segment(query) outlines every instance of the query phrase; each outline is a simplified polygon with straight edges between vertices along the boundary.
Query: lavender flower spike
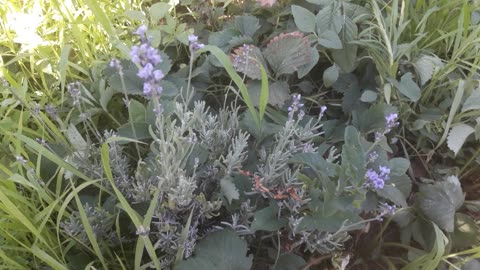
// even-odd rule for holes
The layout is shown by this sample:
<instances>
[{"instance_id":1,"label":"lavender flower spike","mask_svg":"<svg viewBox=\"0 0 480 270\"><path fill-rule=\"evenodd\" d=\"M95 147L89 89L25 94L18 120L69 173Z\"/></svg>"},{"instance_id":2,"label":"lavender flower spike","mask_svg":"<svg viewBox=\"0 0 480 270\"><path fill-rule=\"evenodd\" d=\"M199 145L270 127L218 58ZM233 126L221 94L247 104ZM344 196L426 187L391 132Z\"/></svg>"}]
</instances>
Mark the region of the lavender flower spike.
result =
<instances>
[{"instance_id":1,"label":"lavender flower spike","mask_svg":"<svg viewBox=\"0 0 480 270\"><path fill-rule=\"evenodd\" d=\"M300 108L304 106L304 104L300 103L301 97L300 93L292 96L293 101L291 106L289 107L288 108L289 113L288 114L289 120L293 120L293 118L294 114L298 111L299 112L298 115L299 119L301 120L305 114L303 110Z\"/></svg>"},{"instance_id":2,"label":"lavender flower spike","mask_svg":"<svg viewBox=\"0 0 480 270\"><path fill-rule=\"evenodd\" d=\"M143 25L142 25L133 33L136 34L143 38L144 37L147 30L147 26Z\"/></svg>"},{"instance_id":3,"label":"lavender flower spike","mask_svg":"<svg viewBox=\"0 0 480 270\"><path fill-rule=\"evenodd\" d=\"M189 46L191 53L193 53L200 49L204 48L205 45L203 44L198 42L198 36L194 35L195 34L191 34L188 36Z\"/></svg>"},{"instance_id":4,"label":"lavender flower spike","mask_svg":"<svg viewBox=\"0 0 480 270\"><path fill-rule=\"evenodd\" d=\"M385 116L386 124L385 130L384 130L381 132L375 132L375 140L377 141L381 140L383 136L389 133L395 127L399 125L399 122L397 122L398 118L398 114L396 113L391 113Z\"/></svg>"},{"instance_id":5,"label":"lavender flower spike","mask_svg":"<svg viewBox=\"0 0 480 270\"><path fill-rule=\"evenodd\" d=\"M386 181L389 180L390 176L390 168L389 168L385 166L380 166L379 169L379 173L376 171L372 169L367 170L365 177L367 178L365 185L368 186L372 187L375 189L383 189Z\"/></svg>"},{"instance_id":6,"label":"lavender flower spike","mask_svg":"<svg viewBox=\"0 0 480 270\"><path fill-rule=\"evenodd\" d=\"M136 75L144 81L143 91L145 95L160 95L163 90L162 86L160 86L160 81L165 77L164 73L160 69L156 69L157 65L162 62L162 60L159 51L155 48L151 46L148 40L144 38L147 28L144 24L137 29L138 30L134 33L142 37L142 44L139 46L133 46L131 49L130 54L132 61L139 66L138 74Z\"/></svg>"}]
</instances>

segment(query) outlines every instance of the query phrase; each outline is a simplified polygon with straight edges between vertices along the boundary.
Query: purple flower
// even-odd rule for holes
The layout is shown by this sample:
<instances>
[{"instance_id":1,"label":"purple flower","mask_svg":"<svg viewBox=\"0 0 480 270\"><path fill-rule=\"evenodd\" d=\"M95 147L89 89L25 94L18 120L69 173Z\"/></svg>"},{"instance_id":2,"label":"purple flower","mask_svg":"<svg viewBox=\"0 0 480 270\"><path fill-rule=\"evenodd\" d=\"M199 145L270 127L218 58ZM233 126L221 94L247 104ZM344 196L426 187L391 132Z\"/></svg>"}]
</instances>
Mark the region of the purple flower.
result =
<instances>
[{"instance_id":1,"label":"purple flower","mask_svg":"<svg viewBox=\"0 0 480 270\"><path fill-rule=\"evenodd\" d=\"M200 49L204 48L205 45L203 44L198 42L198 36L192 34L188 36L188 37L190 52L193 53Z\"/></svg>"},{"instance_id":2,"label":"purple flower","mask_svg":"<svg viewBox=\"0 0 480 270\"><path fill-rule=\"evenodd\" d=\"M365 176L367 180L366 181L365 185L368 186L372 187L375 189L383 189L386 181L389 180L390 174L391 169L385 166L379 166L379 172L376 172L378 171L372 169L368 169Z\"/></svg>"},{"instance_id":3,"label":"purple flower","mask_svg":"<svg viewBox=\"0 0 480 270\"><path fill-rule=\"evenodd\" d=\"M120 69L121 68L121 64L119 60L115 58L114 58L110 61L109 66L116 69Z\"/></svg>"},{"instance_id":4,"label":"purple flower","mask_svg":"<svg viewBox=\"0 0 480 270\"><path fill-rule=\"evenodd\" d=\"M383 189L384 185L384 181L376 171L372 169L369 169L366 173L367 182L366 183L367 186L371 186L375 189Z\"/></svg>"},{"instance_id":5,"label":"purple flower","mask_svg":"<svg viewBox=\"0 0 480 270\"><path fill-rule=\"evenodd\" d=\"M389 168L385 166L381 166L379 167L380 173L380 175L383 177L389 177L390 171L391 171L390 168Z\"/></svg>"},{"instance_id":6,"label":"purple flower","mask_svg":"<svg viewBox=\"0 0 480 270\"><path fill-rule=\"evenodd\" d=\"M198 40L198 36L194 35L195 34L191 34L188 36L188 40L190 43L197 42Z\"/></svg>"},{"instance_id":7,"label":"purple flower","mask_svg":"<svg viewBox=\"0 0 480 270\"><path fill-rule=\"evenodd\" d=\"M142 25L133 33L138 35L140 35L138 36L144 37L147 30L147 26L143 25Z\"/></svg>"},{"instance_id":8,"label":"purple flower","mask_svg":"<svg viewBox=\"0 0 480 270\"><path fill-rule=\"evenodd\" d=\"M165 75L164 74L161 70L156 70L154 71L153 72L153 76L156 81L159 81L163 79Z\"/></svg>"},{"instance_id":9,"label":"purple flower","mask_svg":"<svg viewBox=\"0 0 480 270\"><path fill-rule=\"evenodd\" d=\"M67 90L71 96L73 100L73 105L75 106L80 104L81 92L79 88L80 87L80 83L78 82L74 83L69 83L67 86Z\"/></svg>"},{"instance_id":10,"label":"purple flower","mask_svg":"<svg viewBox=\"0 0 480 270\"><path fill-rule=\"evenodd\" d=\"M388 115L385 118L387 123L387 127L392 128L398 125L399 123L395 121L398 119L398 114L396 113L392 113Z\"/></svg>"},{"instance_id":11,"label":"purple flower","mask_svg":"<svg viewBox=\"0 0 480 270\"><path fill-rule=\"evenodd\" d=\"M299 120L300 120L304 117L305 113L301 108L305 105L301 103L300 104L301 96L300 94L296 94L298 95L293 95L292 98L293 102L292 102L291 106L288 107L288 114L289 120L293 120L293 118L294 114L298 111L299 112L298 115Z\"/></svg>"},{"instance_id":12,"label":"purple flower","mask_svg":"<svg viewBox=\"0 0 480 270\"><path fill-rule=\"evenodd\" d=\"M160 95L163 89L160 85L161 80L165 77L164 73L159 69L155 68L158 64L162 62L161 56L159 52L156 48L152 47L149 41L143 37L147 31L147 27L145 25L141 25L134 34L140 35L142 38L142 44L139 46L132 46L130 53L131 58L133 62L139 66L138 74L136 75L144 81L143 91L145 95Z\"/></svg>"},{"instance_id":13,"label":"purple flower","mask_svg":"<svg viewBox=\"0 0 480 270\"><path fill-rule=\"evenodd\" d=\"M395 127L399 125L399 122L397 122L398 118L398 114L396 113L391 113L385 116L386 124L385 130L384 130L381 132L376 132L375 135L375 140L377 141L381 140L383 136L389 133Z\"/></svg>"},{"instance_id":14,"label":"purple flower","mask_svg":"<svg viewBox=\"0 0 480 270\"><path fill-rule=\"evenodd\" d=\"M371 152L369 155L369 162L373 162L379 157L378 153L374 151L375 152Z\"/></svg>"},{"instance_id":15,"label":"purple flower","mask_svg":"<svg viewBox=\"0 0 480 270\"><path fill-rule=\"evenodd\" d=\"M152 64L151 63L147 63L143 68L140 68L137 74L137 76L145 80L148 80L153 74L154 68Z\"/></svg>"},{"instance_id":16,"label":"purple flower","mask_svg":"<svg viewBox=\"0 0 480 270\"><path fill-rule=\"evenodd\" d=\"M24 165L27 164L27 160L24 160L26 159L22 156L16 156L16 160Z\"/></svg>"},{"instance_id":17,"label":"purple flower","mask_svg":"<svg viewBox=\"0 0 480 270\"><path fill-rule=\"evenodd\" d=\"M397 209L396 205L390 205L386 203L380 203L379 210L380 211L376 218L377 220L381 221L383 220L383 216L388 215L393 215Z\"/></svg>"}]
</instances>

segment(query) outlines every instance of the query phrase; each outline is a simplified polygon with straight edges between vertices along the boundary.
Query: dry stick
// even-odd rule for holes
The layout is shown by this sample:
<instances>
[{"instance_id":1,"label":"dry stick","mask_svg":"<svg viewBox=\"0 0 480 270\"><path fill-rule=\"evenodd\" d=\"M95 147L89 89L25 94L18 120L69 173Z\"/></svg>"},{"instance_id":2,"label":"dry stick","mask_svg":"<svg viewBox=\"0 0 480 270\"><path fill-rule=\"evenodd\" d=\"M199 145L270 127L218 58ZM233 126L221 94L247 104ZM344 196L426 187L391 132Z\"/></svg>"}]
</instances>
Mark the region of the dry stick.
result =
<instances>
[{"instance_id":1,"label":"dry stick","mask_svg":"<svg viewBox=\"0 0 480 270\"><path fill-rule=\"evenodd\" d=\"M316 258L310 260L308 264L304 266L301 270L307 270L311 267L315 265L316 265L320 264L323 260L328 258L332 256L333 255L326 255Z\"/></svg>"}]
</instances>

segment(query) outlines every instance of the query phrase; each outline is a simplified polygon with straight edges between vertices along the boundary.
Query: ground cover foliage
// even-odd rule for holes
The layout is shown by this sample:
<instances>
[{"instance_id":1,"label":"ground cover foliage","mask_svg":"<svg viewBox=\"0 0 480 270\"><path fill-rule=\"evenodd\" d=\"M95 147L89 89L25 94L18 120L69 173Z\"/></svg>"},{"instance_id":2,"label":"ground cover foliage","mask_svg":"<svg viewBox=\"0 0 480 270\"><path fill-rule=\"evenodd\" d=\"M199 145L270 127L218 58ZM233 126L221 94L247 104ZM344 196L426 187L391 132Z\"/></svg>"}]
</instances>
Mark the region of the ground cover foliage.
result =
<instances>
[{"instance_id":1,"label":"ground cover foliage","mask_svg":"<svg viewBox=\"0 0 480 270\"><path fill-rule=\"evenodd\" d=\"M0 269L211 269L226 270L269 269L273 270L320 269L479 269L480 252L479 235L480 92L479 77L480 7L477 1L368 0L145 1L8 1L0 7L1 94L0 121Z\"/></svg>"}]
</instances>

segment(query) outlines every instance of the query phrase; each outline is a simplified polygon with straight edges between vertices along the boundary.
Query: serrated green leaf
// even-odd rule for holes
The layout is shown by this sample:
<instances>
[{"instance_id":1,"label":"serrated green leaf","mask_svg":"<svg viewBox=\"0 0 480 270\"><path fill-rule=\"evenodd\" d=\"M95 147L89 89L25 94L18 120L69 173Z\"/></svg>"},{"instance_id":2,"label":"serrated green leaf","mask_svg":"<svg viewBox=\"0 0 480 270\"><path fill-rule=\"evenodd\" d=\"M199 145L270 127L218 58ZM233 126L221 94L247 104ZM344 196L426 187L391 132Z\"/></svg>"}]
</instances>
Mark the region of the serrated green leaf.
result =
<instances>
[{"instance_id":1,"label":"serrated green leaf","mask_svg":"<svg viewBox=\"0 0 480 270\"><path fill-rule=\"evenodd\" d=\"M268 90L268 104L276 106L281 106L290 98L289 91L289 87L287 82L283 81L276 81L272 83L269 83ZM252 80L247 86L250 97L254 106L258 107L260 102L261 88L261 82L257 80Z\"/></svg>"},{"instance_id":2,"label":"serrated green leaf","mask_svg":"<svg viewBox=\"0 0 480 270\"><path fill-rule=\"evenodd\" d=\"M424 215L436 224L441 228L448 232L454 232L454 218L456 210L463 204L464 197L460 183L456 176L449 176L446 181L438 181L431 185L422 185L418 194L418 204Z\"/></svg>"},{"instance_id":3,"label":"serrated green leaf","mask_svg":"<svg viewBox=\"0 0 480 270\"><path fill-rule=\"evenodd\" d=\"M420 77L421 83L421 85L423 85L432 78L433 75L435 71L443 66L441 59L435 56L426 55L422 55L414 64L415 68L417 72Z\"/></svg>"},{"instance_id":4,"label":"serrated green leaf","mask_svg":"<svg viewBox=\"0 0 480 270\"><path fill-rule=\"evenodd\" d=\"M342 42L340 39L338 34L331 30L327 30L323 32L322 33L318 39L318 44L326 48L333 49L343 49Z\"/></svg>"},{"instance_id":5,"label":"serrated green leaf","mask_svg":"<svg viewBox=\"0 0 480 270\"><path fill-rule=\"evenodd\" d=\"M320 57L319 53L318 53L317 49L313 48L310 48L310 56L309 60L306 64L299 67L298 68L297 73L297 77L300 79L307 75L318 62Z\"/></svg>"},{"instance_id":6,"label":"serrated green leaf","mask_svg":"<svg viewBox=\"0 0 480 270\"><path fill-rule=\"evenodd\" d=\"M133 123L133 129L135 130L135 134L133 131L130 122L119 127L117 131L117 135L121 137L137 140L148 139L152 138L148 130L149 126L148 124L144 123Z\"/></svg>"},{"instance_id":7,"label":"serrated green leaf","mask_svg":"<svg viewBox=\"0 0 480 270\"><path fill-rule=\"evenodd\" d=\"M299 30L303 31L308 33L315 32L315 27L316 19L314 14L308 10L300 6L296 5L292 5L291 10L292 10L292 14L294 18L295 23Z\"/></svg>"},{"instance_id":8,"label":"serrated green leaf","mask_svg":"<svg viewBox=\"0 0 480 270\"><path fill-rule=\"evenodd\" d=\"M232 200L235 199L239 199L240 194L239 194L238 190L230 177L225 177L221 179L220 184L221 191L223 195L227 198L228 201L231 205Z\"/></svg>"},{"instance_id":9,"label":"serrated green leaf","mask_svg":"<svg viewBox=\"0 0 480 270\"><path fill-rule=\"evenodd\" d=\"M452 235L452 244L455 250L464 250L470 247L474 246L478 246L480 243L480 237L478 233L480 231L480 227L476 223L470 216L460 213L456 213L455 218L455 227L454 231Z\"/></svg>"},{"instance_id":10,"label":"serrated green leaf","mask_svg":"<svg viewBox=\"0 0 480 270\"><path fill-rule=\"evenodd\" d=\"M298 70L301 67L306 65L311 62L312 57L312 52L309 40L300 32L296 31L291 33L281 34L271 40L263 52L264 56L277 77L283 74L291 74Z\"/></svg>"},{"instance_id":11,"label":"serrated green leaf","mask_svg":"<svg viewBox=\"0 0 480 270\"><path fill-rule=\"evenodd\" d=\"M146 21L146 18L142 11L134 10L127 10L129 11L125 11L125 16L132 20L142 21Z\"/></svg>"},{"instance_id":12,"label":"serrated green leaf","mask_svg":"<svg viewBox=\"0 0 480 270\"><path fill-rule=\"evenodd\" d=\"M330 232L337 232L343 225L348 226L363 220L352 212L345 211L341 212L336 212L335 214L328 216L324 216L321 212L323 211L318 211L311 216L305 216L300 223L298 227L298 231L303 230L315 230ZM355 230L360 229L365 225L360 223L359 223L355 226L348 227L347 231Z\"/></svg>"},{"instance_id":13,"label":"serrated green leaf","mask_svg":"<svg viewBox=\"0 0 480 270\"><path fill-rule=\"evenodd\" d=\"M388 79L390 83L392 83L397 89L401 93L411 100L411 101L416 102L420 99L421 95L421 91L418 85L413 81L412 77L412 73L408 72L401 77L401 81L399 82L393 79Z\"/></svg>"},{"instance_id":14,"label":"serrated green leaf","mask_svg":"<svg viewBox=\"0 0 480 270\"><path fill-rule=\"evenodd\" d=\"M325 6L318 12L316 16L316 20L317 32L318 36L321 36L324 31L330 30L338 34L341 30L344 22L341 12L340 7L337 2L332 2Z\"/></svg>"},{"instance_id":15,"label":"serrated green leaf","mask_svg":"<svg viewBox=\"0 0 480 270\"><path fill-rule=\"evenodd\" d=\"M235 19L235 26L236 28L242 35L252 37L259 28L260 30L259 18L258 20L255 16L245 15L243 16L236 16Z\"/></svg>"},{"instance_id":16,"label":"serrated green leaf","mask_svg":"<svg viewBox=\"0 0 480 270\"><path fill-rule=\"evenodd\" d=\"M280 106L284 104L286 100L288 100L290 96L289 93L289 86L287 82L285 81L275 81L275 82L269 85L269 88L268 103L272 105L276 105Z\"/></svg>"},{"instance_id":17,"label":"serrated green leaf","mask_svg":"<svg viewBox=\"0 0 480 270\"><path fill-rule=\"evenodd\" d=\"M390 184L395 187L402 192L406 199L409 196L412 190L412 182L409 176L408 176L404 174L399 176L395 175L391 175L389 181L388 179L387 183Z\"/></svg>"},{"instance_id":18,"label":"serrated green leaf","mask_svg":"<svg viewBox=\"0 0 480 270\"><path fill-rule=\"evenodd\" d=\"M353 125L361 132L366 134L373 131L377 129L385 129L385 121L384 116L385 108L384 104L379 103L379 104L374 105L364 111L353 111L352 114L353 119L352 120Z\"/></svg>"},{"instance_id":19,"label":"serrated green leaf","mask_svg":"<svg viewBox=\"0 0 480 270\"><path fill-rule=\"evenodd\" d=\"M279 208L274 201L270 206L267 207L255 212L253 221L251 225L251 229L255 231L263 230L264 231L276 231L283 227L287 224L287 219L283 217L278 218L278 214Z\"/></svg>"},{"instance_id":20,"label":"serrated green leaf","mask_svg":"<svg viewBox=\"0 0 480 270\"><path fill-rule=\"evenodd\" d=\"M65 135L73 147L78 151L82 151L86 149L87 147L87 143L85 140L74 125L70 124L65 132Z\"/></svg>"},{"instance_id":21,"label":"serrated green leaf","mask_svg":"<svg viewBox=\"0 0 480 270\"><path fill-rule=\"evenodd\" d=\"M238 46L241 46L245 44L250 44L254 43L254 41L251 36L239 35L238 36L234 36L228 43L228 44L230 48L234 48Z\"/></svg>"},{"instance_id":22,"label":"serrated green leaf","mask_svg":"<svg viewBox=\"0 0 480 270\"><path fill-rule=\"evenodd\" d=\"M477 123L475 127L475 136L476 140L480 140L480 117L479 117L476 119Z\"/></svg>"},{"instance_id":23,"label":"serrated green leaf","mask_svg":"<svg viewBox=\"0 0 480 270\"><path fill-rule=\"evenodd\" d=\"M130 121L132 122L143 123L146 121L145 116L146 118L146 110L144 105L138 101L133 99L132 98L129 102L128 110L129 110Z\"/></svg>"},{"instance_id":24,"label":"serrated green leaf","mask_svg":"<svg viewBox=\"0 0 480 270\"><path fill-rule=\"evenodd\" d=\"M157 65L156 68L161 70L164 74L168 74L170 71L172 67L172 62L169 56L165 53L161 51L159 53L162 60L162 62Z\"/></svg>"},{"instance_id":25,"label":"serrated green leaf","mask_svg":"<svg viewBox=\"0 0 480 270\"><path fill-rule=\"evenodd\" d=\"M358 80L354 74L350 73L342 73L337 80L332 86L335 91L343 93L342 105L342 109L346 112L351 112L356 109L358 109L361 105L360 99L361 95L360 90L361 89Z\"/></svg>"},{"instance_id":26,"label":"serrated green leaf","mask_svg":"<svg viewBox=\"0 0 480 270\"><path fill-rule=\"evenodd\" d=\"M480 269L480 261L477 259L471 259L471 260L466 263L466 264L461 267L461 270L476 270ZM480 19L480 16L479 17Z\"/></svg>"},{"instance_id":27,"label":"serrated green leaf","mask_svg":"<svg viewBox=\"0 0 480 270\"><path fill-rule=\"evenodd\" d=\"M364 102L370 103L375 101L376 100L378 96L376 92L369 90L365 90L362 94L360 98L361 101Z\"/></svg>"},{"instance_id":28,"label":"serrated green leaf","mask_svg":"<svg viewBox=\"0 0 480 270\"><path fill-rule=\"evenodd\" d=\"M315 170L320 174L324 174L330 177L334 177L336 174L336 168L334 164L328 162L323 158L321 154L315 152L313 153L298 153L294 155L290 158L289 163L303 164Z\"/></svg>"},{"instance_id":29,"label":"serrated green leaf","mask_svg":"<svg viewBox=\"0 0 480 270\"><path fill-rule=\"evenodd\" d=\"M248 249L247 243L236 235L233 231L227 230L222 230L208 235L198 243L195 249L194 256L186 260L179 263L174 269L179 270L250 270L253 259L252 255L246 257Z\"/></svg>"},{"instance_id":30,"label":"serrated green leaf","mask_svg":"<svg viewBox=\"0 0 480 270\"><path fill-rule=\"evenodd\" d=\"M378 196L372 191L367 191L365 198L361 204L361 210L365 212L372 212L377 210L378 208Z\"/></svg>"},{"instance_id":31,"label":"serrated green leaf","mask_svg":"<svg viewBox=\"0 0 480 270\"><path fill-rule=\"evenodd\" d=\"M107 108L108 104L113 96L114 92L112 88L110 87L104 87L103 89L105 90L101 91L100 92L100 97L99 101L101 106L104 111L107 111Z\"/></svg>"},{"instance_id":32,"label":"serrated green leaf","mask_svg":"<svg viewBox=\"0 0 480 270\"><path fill-rule=\"evenodd\" d=\"M114 90L118 92L123 93L123 87L125 86L125 90L130 94L143 95L143 82L137 75L137 70L131 67L124 70L123 77L125 85L122 86L122 81L119 75L115 74L108 79L109 84Z\"/></svg>"},{"instance_id":33,"label":"serrated green leaf","mask_svg":"<svg viewBox=\"0 0 480 270\"><path fill-rule=\"evenodd\" d=\"M337 80L339 76L339 72L338 68L335 64L325 70L323 74L323 81L325 86L328 87L332 86Z\"/></svg>"},{"instance_id":34,"label":"serrated green leaf","mask_svg":"<svg viewBox=\"0 0 480 270\"><path fill-rule=\"evenodd\" d=\"M345 143L342 148L342 166L346 175L354 186L358 186L363 182L366 169L365 159L365 155L364 150L360 141L360 134L356 128L352 126L347 126L345 130Z\"/></svg>"},{"instance_id":35,"label":"serrated green leaf","mask_svg":"<svg viewBox=\"0 0 480 270\"><path fill-rule=\"evenodd\" d=\"M330 4L334 2L336 0L307 0L307 2L318 5L322 5L322 6Z\"/></svg>"},{"instance_id":36,"label":"serrated green leaf","mask_svg":"<svg viewBox=\"0 0 480 270\"><path fill-rule=\"evenodd\" d=\"M407 203L405 195L396 187L392 185L388 184L386 184L383 189L379 189L375 192L380 196L391 201L396 205L400 206L404 208L408 206Z\"/></svg>"},{"instance_id":37,"label":"serrated green leaf","mask_svg":"<svg viewBox=\"0 0 480 270\"><path fill-rule=\"evenodd\" d=\"M395 175L400 176L405 174L410 166L410 162L408 159L402 158L393 158L388 161L390 169L391 169L391 175Z\"/></svg>"},{"instance_id":38,"label":"serrated green leaf","mask_svg":"<svg viewBox=\"0 0 480 270\"><path fill-rule=\"evenodd\" d=\"M245 130L246 130L255 137L257 141L261 141L266 137L271 136L281 131L283 127L283 126L271 123L267 121L265 121L259 126L256 125L254 120L250 113L243 113L241 117L241 122L240 120L241 128Z\"/></svg>"},{"instance_id":39,"label":"serrated green leaf","mask_svg":"<svg viewBox=\"0 0 480 270\"><path fill-rule=\"evenodd\" d=\"M151 21L156 24L160 19L164 18L167 13L168 13L171 6L169 4L161 2L160 2L152 5L149 9L149 13Z\"/></svg>"},{"instance_id":40,"label":"serrated green leaf","mask_svg":"<svg viewBox=\"0 0 480 270\"><path fill-rule=\"evenodd\" d=\"M262 73L260 65L267 66L262 54L259 48L249 44L248 49L244 46L235 49L233 54L231 54L231 59L234 65L235 69L239 72L243 73L250 78L257 80L261 79Z\"/></svg>"},{"instance_id":41,"label":"serrated green leaf","mask_svg":"<svg viewBox=\"0 0 480 270\"><path fill-rule=\"evenodd\" d=\"M472 92L468 98L464 101L461 112L462 111L463 112L470 110L479 110L480 108L480 87L472 91Z\"/></svg>"},{"instance_id":42,"label":"serrated green leaf","mask_svg":"<svg viewBox=\"0 0 480 270\"><path fill-rule=\"evenodd\" d=\"M229 48L229 43L235 36L239 36L240 32L234 29L226 29L219 32L215 32L209 35L208 42L208 44L216 46L222 49L223 50L227 50L225 49ZM214 59L216 58L211 58Z\"/></svg>"},{"instance_id":43,"label":"serrated green leaf","mask_svg":"<svg viewBox=\"0 0 480 270\"><path fill-rule=\"evenodd\" d=\"M453 151L456 156L470 134L474 133L475 129L470 126L471 125L463 124L464 123L454 126L450 131L447 140L447 144L449 148L449 149Z\"/></svg>"},{"instance_id":44,"label":"serrated green leaf","mask_svg":"<svg viewBox=\"0 0 480 270\"><path fill-rule=\"evenodd\" d=\"M356 40L358 35L358 28L356 24L348 17L344 17L344 24L339 34L341 41L342 39L343 48L339 50L332 50L332 56L336 64L337 64L341 67L343 71L348 72L352 72L355 68L357 64L357 54L358 46L352 43L351 42Z\"/></svg>"},{"instance_id":45,"label":"serrated green leaf","mask_svg":"<svg viewBox=\"0 0 480 270\"><path fill-rule=\"evenodd\" d=\"M449 131L457 111L462 101L463 96L465 91L465 81L463 80L459 80L458 83L458 87L456 91L455 90L455 95L453 100L451 104L450 110L448 116L447 121L444 126L444 131L442 135L435 148L436 150L441 145L444 143L448 136Z\"/></svg>"}]
</instances>

